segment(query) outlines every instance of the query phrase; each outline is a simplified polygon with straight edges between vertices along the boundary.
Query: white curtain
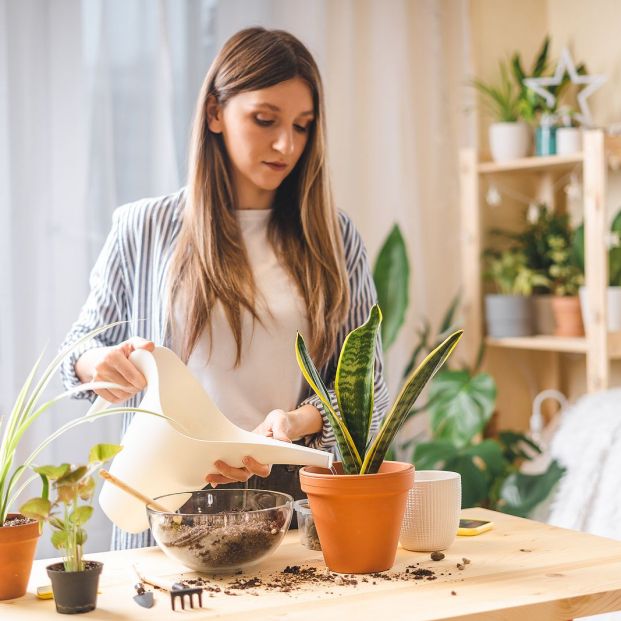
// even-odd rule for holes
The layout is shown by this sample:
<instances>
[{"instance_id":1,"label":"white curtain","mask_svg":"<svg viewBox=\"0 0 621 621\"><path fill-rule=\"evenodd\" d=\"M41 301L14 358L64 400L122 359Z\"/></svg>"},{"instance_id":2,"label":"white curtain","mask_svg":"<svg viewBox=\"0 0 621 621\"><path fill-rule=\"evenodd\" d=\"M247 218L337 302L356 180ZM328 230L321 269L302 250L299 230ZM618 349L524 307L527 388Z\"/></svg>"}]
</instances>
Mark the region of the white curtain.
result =
<instances>
[{"instance_id":1,"label":"white curtain","mask_svg":"<svg viewBox=\"0 0 621 621\"><path fill-rule=\"evenodd\" d=\"M173 191L185 182L187 140L195 99L201 82L217 48L236 30L251 25L285 28L306 42L320 65L327 93L330 158L337 204L353 217L365 240L372 260L393 223L398 221L407 239L412 269L411 305L406 328L389 356L389 382L394 391L412 344L414 323L422 314L436 319L458 287L457 149L476 135L463 114L469 94L463 83L470 73L466 0L60 0L0 0L0 413L6 413L35 358L46 343L49 361L86 297L88 275L110 225L111 210L124 202ZM98 441L118 441L118 422L108 419L58 440L43 458L52 462L83 460L89 446ZM87 402L66 402L37 423L21 455L66 420L86 412ZM109 527L98 511L89 530L89 552L108 548ZM41 558L54 554L45 535L37 551ZM49 394L62 390L56 378Z\"/></svg>"}]
</instances>

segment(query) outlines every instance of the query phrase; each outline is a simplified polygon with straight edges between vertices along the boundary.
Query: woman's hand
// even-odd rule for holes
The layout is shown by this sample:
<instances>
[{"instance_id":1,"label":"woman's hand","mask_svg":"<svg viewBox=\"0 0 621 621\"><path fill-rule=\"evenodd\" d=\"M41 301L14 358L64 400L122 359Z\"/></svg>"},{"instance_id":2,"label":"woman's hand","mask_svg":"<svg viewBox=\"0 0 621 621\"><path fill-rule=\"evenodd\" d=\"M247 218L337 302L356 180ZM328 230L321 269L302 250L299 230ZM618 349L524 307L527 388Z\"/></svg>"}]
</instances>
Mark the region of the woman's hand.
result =
<instances>
[{"instance_id":1,"label":"woman's hand","mask_svg":"<svg viewBox=\"0 0 621 621\"><path fill-rule=\"evenodd\" d=\"M93 391L109 402L116 404L121 403L143 390L146 386L146 379L129 359L130 354L137 349L144 349L148 351L153 351L155 346L153 342L139 337L133 337L116 346L95 348L84 353L78 360L76 364L76 372L79 378L84 382L94 381L111 382L121 385L123 389L101 389Z\"/></svg>"},{"instance_id":2,"label":"woman's hand","mask_svg":"<svg viewBox=\"0 0 621 621\"><path fill-rule=\"evenodd\" d=\"M219 473L210 473L205 476L205 481L215 487L219 484L247 481L251 476L256 475L265 478L271 473L271 465L258 462L250 456L245 456L242 461L245 465L241 468L235 468L219 460L214 463ZM255 428L254 433L291 443L289 435L289 418L288 413L281 409L276 409L269 412L263 422Z\"/></svg>"},{"instance_id":3,"label":"woman's hand","mask_svg":"<svg viewBox=\"0 0 621 621\"><path fill-rule=\"evenodd\" d=\"M286 412L281 409L276 409L269 412L263 422L253 431L264 436L287 442L291 442L309 434L317 433L322 430L323 422L320 412L314 407L307 405L290 412ZM218 472L205 475L205 481L215 487L219 484L247 481L251 476L255 475L265 478L271 473L271 465L263 464L246 455L242 460L245 465L241 468L235 468L221 461L214 462Z\"/></svg>"}]
</instances>

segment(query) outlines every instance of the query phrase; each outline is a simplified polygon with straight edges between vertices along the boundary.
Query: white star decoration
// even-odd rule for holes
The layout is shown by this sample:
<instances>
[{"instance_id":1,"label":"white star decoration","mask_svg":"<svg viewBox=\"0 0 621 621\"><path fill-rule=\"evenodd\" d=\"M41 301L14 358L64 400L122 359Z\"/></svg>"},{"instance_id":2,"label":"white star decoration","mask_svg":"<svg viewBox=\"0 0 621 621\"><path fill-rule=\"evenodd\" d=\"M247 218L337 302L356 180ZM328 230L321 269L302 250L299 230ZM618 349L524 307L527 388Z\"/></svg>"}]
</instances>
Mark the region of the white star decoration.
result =
<instances>
[{"instance_id":1,"label":"white star decoration","mask_svg":"<svg viewBox=\"0 0 621 621\"><path fill-rule=\"evenodd\" d=\"M587 85L577 94L577 100L580 108L581 114L576 116L581 123L587 127L592 126L592 120L590 110L587 102L587 98L602 86L605 82L607 78L603 75L578 75L575 65L568 49L564 48L561 53L559 61L553 76L537 78L525 78L523 81L524 85L530 88L545 99L547 104L550 108L554 107L556 100L555 96L543 87L550 86L556 86L561 85L565 71L567 71L573 84L580 85Z\"/></svg>"}]
</instances>

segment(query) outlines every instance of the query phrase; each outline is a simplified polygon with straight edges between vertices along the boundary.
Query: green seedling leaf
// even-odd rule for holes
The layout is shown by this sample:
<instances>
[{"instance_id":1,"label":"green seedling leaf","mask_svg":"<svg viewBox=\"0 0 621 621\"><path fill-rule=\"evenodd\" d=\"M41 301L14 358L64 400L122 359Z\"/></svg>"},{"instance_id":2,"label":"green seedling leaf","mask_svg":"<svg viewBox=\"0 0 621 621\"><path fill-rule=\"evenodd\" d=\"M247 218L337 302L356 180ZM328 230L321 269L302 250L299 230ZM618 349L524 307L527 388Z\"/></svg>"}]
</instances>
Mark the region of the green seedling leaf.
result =
<instances>
[{"instance_id":1,"label":"green seedling leaf","mask_svg":"<svg viewBox=\"0 0 621 621\"><path fill-rule=\"evenodd\" d=\"M51 541L53 546L57 549L66 549L68 541L68 533L62 529L58 531L54 531L51 536Z\"/></svg>"},{"instance_id":2,"label":"green seedling leaf","mask_svg":"<svg viewBox=\"0 0 621 621\"><path fill-rule=\"evenodd\" d=\"M102 463L111 459L121 451L123 447L115 444L97 444L91 448L88 460L90 464L98 462Z\"/></svg>"},{"instance_id":3,"label":"green seedling leaf","mask_svg":"<svg viewBox=\"0 0 621 621\"><path fill-rule=\"evenodd\" d=\"M49 524L54 528L61 530L65 530L65 522L61 519L55 516L49 516L48 519Z\"/></svg>"},{"instance_id":4,"label":"green seedling leaf","mask_svg":"<svg viewBox=\"0 0 621 621\"><path fill-rule=\"evenodd\" d=\"M45 465L47 466L33 467L34 472L40 474L45 475L48 479L53 481L59 479L65 475L69 469L71 465L65 463L59 466Z\"/></svg>"},{"instance_id":5,"label":"green seedling leaf","mask_svg":"<svg viewBox=\"0 0 621 621\"><path fill-rule=\"evenodd\" d=\"M88 505L84 506L81 506L75 509L69 516L69 520L73 523L80 526L84 524L89 520L92 515L93 511L93 507Z\"/></svg>"},{"instance_id":6,"label":"green seedling leaf","mask_svg":"<svg viewBox=\"0 0 621 621\"><path fill-rule=\"evenodd\" d=\"M80 528L78 528L76 532L76 541L77 545L82 546L86 542L88 537L87 533L84 529Z\"/></svg>"},{"instance_id":7,"label":"green seedling leaf","mask_svg":"<svg viewBox=\"0 0 621 621\"><path fill-rule=\"evenodd\" d=\"M359 454L364 455L373 412L374 398L374 365L378 331L382 318L382 314L378 306L374 305L371 310L367 322L347 335L342 347L338 362L335 381L335 391L340 412L344 423L350 433Z\"/></svg>"},{"instance_id":8,"label":"green seedling leaf","mask_svg":"<svg viewBox=\"0 0 621 621\"><path fill-rule=\"evenodd\" d=\"M88 470L87 466L80 466L75 469L68 472L56 482L58 486L63 486L73 484L78 482L87 474Z\"/></svg>"},{"instance_id":9,"label":"green seedling leaf","mask_svg":"<svg viewBox=\"0 0 621 621\"><path fill-rule=\"evenodd\" d=\"M42 498L34 498L29 500L20 507L20 513L27 517L41 521L46 520L48 517L52 506L50 501Z\"/></svg>"},{"instance_id":10,"label":"green seedling leaf","mask_svg":"<svg viewBox=\"0 0 621 621\"><path fill-rule=\"evenodd\" d=\"M78 496L83 500L90 500L92 497L96 487L96 483L93 477L89 475L84 481L80 483L78 490Z\"/></svg>"}]
</instances>

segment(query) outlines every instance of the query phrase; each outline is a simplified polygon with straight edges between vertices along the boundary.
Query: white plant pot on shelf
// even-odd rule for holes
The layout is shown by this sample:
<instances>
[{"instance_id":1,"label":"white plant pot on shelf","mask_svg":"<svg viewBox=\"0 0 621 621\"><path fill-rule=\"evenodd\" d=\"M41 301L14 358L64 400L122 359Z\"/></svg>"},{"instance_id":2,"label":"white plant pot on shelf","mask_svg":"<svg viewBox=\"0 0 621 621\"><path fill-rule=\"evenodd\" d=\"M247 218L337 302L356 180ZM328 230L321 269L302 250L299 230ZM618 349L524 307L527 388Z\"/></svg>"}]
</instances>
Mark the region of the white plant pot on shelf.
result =
<instances>
[{"instance_id":1,"label":"white plant pot on shelf","mask_svg":"<svg viewBox=\"0 0 621 621\"><path fill-rule=\"evenodd\" d=\"M497 162L504 162L528 156L531 148L532 138L530 126L523 122L505 122L501 123L493 123L489 128L489 145L493 160Z\"/></svg>"},{"instance_id":2,"label":"white plant pot on shelf","mask_svg":"<svg viewBox=\"0 0 621 621\"><path fill-rule=\"evenodd\" d=\"M621 331L621 286L607 287L607 328L609 332L614 332ZM582 315L584 320L585 328L591 323L591 319L589 312L587 291L587 287L580 287L579 293Z\"/></svg>"},{"instance_id":3,"label":"white plant pot on shelf","mask_svg":"<svg viewBox=\"0 0 621 621\"><path fill-rule=\"evenodd\" d=\"M582 131L580 128L572 127L560 127L556 129L556 151L557 155L571 155L578 153L582 150Z\"/></svg>"},{"instance_id":4,"label":"white plant pot on shelf","mask_svg":"<svg viewBox=\"0 0 621 621\"><path fill-rule=\"evenodd\" d=\"M135 414L121 441L123 449L113 460L109 469L111 474L152 499L165 494L179 494L161 502L171 511L175 511L188 499L182 492L197 490L205 487L204 474L215 472L214 461L221 460L234 467L242 467L242 457L248 455L263 463L278 464L312 465L330 468L333 460L332 453L273 439L239 428L221 413L197 380L178 357L169 349L157 346L152 353L145 350L136 350L129 358L147 379L147 389L139 408L166 415L171 421L161 417L140 413ZM115 525L130 533L142 532L149 526L144 504L106 481L99 496L99 503L107 516ZM88 413L105 409L109 404L99 397Z\"/></svg>"}]
</instances>

